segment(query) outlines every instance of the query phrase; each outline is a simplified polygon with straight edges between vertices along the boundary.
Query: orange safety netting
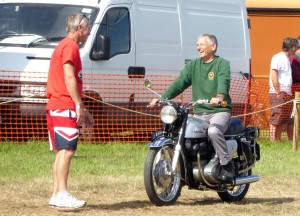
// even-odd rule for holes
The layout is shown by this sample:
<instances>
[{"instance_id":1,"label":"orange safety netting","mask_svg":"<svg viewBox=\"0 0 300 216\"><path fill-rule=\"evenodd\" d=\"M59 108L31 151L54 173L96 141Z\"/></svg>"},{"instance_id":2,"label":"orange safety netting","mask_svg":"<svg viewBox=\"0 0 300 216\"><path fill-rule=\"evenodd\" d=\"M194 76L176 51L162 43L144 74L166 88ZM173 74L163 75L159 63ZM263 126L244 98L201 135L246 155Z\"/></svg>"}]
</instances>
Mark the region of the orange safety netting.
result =
<instances>
[{"instance_id":1,"label":"orange safety netting","mask_svg":"<svg viewBox=\"0 0 300 216\"><path fill-rule=\"evenodd\" d=\"M153 90L160 94L165 90L177 76L163 75L131 76L118 74L110 75L105 75L85 74L83 78L84 80L84 89L83 100L85 104L95 118L96 123L94 128L82 128L81 133L81 140L87 142L94 143L98 143L110 141L143 142L149 141L153 132L160 129L162 124L159 115L161 107L147 108L147 105L156 95L144 87L144 79L151 79L153 86ZM0 138L4 141L25 141L32 139L47 140L48 138L45 114L45 106L47 102L45 95L46 78L44 73L12 71L0 71L2 75L0 77L0 106L1 126ZM230 91L233 102L233 108L232 115L242 119L247 126L258 126L261 130L261 136L269 137L269 127L268 123L271 110L269 109L269 84L241 78L232 78ZM191 101L191 90L190 88L173 100L183 103L187 103ZM256 112L262 110L266 111L256 113Z\"/></svg>"}]
</instances>

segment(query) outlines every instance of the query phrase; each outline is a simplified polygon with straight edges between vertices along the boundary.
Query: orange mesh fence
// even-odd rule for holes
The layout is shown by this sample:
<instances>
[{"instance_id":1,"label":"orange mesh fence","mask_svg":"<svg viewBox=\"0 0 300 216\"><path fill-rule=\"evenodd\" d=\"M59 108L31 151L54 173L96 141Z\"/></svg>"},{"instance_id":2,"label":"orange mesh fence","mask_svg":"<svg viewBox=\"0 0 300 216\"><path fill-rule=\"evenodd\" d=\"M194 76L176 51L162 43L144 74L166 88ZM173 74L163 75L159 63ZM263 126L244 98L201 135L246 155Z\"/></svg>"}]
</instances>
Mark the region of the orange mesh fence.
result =
<instances>
[{"instance_id":1,"label":"orange mesh fence","mask_svg":"<svg viewBox=\"0 0 300 216\"><path fill-rule=\"evenodd\" d=\"M93 143L98 143L110 141L124 142L145 142L150 140L151 134L155 131L160 129L162 125L159 115L161 107L147 108L147 105L156 95L151 92L144 87L144 79L150 79L153 85L152 89L160 94L165 90L176 77L168 75L148 75L144 77L123 75L118 74L112 75L104 75L84 74L84 90L83 99L85 104L95 118L96 123L94 128L81 128L81 141ZM2 140L13 141L25 141L32 139L47 140L48 138L45 114L45 108L47 101L45 94L46 77L44 73L12 71L1 71L0 84L0 101L1 131L0 136ZM269 136L268 129L268 124L270 112L269 101L269 88L268 83L260 83L239 78L232 78L230 91L233 102L233 108L232 115L242 119L246 125L255 125L261 128L261 136ZM174 100L185 104L191 101L191 89L189 88ZM264 110L266 111L256 113L256 111Z\"/></svg>"}]
</instances>

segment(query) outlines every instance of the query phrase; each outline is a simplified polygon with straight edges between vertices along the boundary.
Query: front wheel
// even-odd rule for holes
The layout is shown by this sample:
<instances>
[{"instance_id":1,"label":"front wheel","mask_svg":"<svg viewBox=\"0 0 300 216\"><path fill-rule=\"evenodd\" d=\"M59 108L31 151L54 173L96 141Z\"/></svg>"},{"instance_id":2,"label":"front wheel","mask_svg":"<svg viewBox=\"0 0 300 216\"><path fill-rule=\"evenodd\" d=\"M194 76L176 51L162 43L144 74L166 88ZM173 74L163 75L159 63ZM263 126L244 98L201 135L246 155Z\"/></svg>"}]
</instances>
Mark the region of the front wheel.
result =
<instances>
[{"instance_id":1,"label":"front wheel","mask_svg":"<svg viewBox=\"0 0 300 216\"><path fill-rule=\"evenodd\" d=\"M176 168L175 173L172 173L172 159L174 155L174 148L168 146L158 149L150 149L149 153L148 153L144 167L144 182L146 191L149 198L152 203L158 206L171 205L175 203L181 193L182 186L181 175L183 170L181 161L180 159Z\"/></svg>"},{"instance_id":2,"label":"front wheel","mask_svg":"<svg viewBox=\"0 0 300 216\"><path fill-rule=\"evenodd\" d=\"M234 187L230 190L226 190L222 192L218 192L219 197L224 201L227 202L235 202L240 201L244 198L248 191L250 186L250 183L246 184L240 185ZM251 156L252 154L249 148L245 146L243 146L243 153L241 157L240 155L240 163L239 170L242 170L248 168L251 163ZM247 172L240 175L238 176L250 176L252 173L252 169L249 169Z\"/></svg>"}]
</instances>

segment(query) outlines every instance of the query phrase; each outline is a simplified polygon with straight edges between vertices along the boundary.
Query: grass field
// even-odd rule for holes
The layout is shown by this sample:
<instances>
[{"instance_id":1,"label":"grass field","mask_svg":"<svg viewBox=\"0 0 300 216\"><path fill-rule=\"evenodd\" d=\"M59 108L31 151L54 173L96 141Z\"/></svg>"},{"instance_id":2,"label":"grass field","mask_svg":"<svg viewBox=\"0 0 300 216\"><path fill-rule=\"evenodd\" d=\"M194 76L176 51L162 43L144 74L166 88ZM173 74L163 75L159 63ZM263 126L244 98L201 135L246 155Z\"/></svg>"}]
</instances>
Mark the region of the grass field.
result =
<instances>
[{"instance_id":1,"label":"grass field","mask_svg":"<svg viewBox=\"0 0 300 216\"><path fill-rule=\"evenodd\" d=\"M148 150L146 144L119 144L115 143L96 145L80 144L71 165L69 184L69 191L79 198L87 200L88 204L84 209L76 212L63 212L47 208L52 186L51 171L55 153L49 151L48 143L34 141L24 144L0 143L0 215L219 215L300 215L300 198L299 183L300 179L299 170L300 153L291 151L291 142L271 143L265 140L260 140L261 152L261 158L253 172L261 176L261 180L251 185L248 194L242 202L236 203L223 203L214 191L197 191L184 188L180 197L175 205L166 207L156 207L148 199L143 186L143 165Z\"/></svg>"}]
</instances>

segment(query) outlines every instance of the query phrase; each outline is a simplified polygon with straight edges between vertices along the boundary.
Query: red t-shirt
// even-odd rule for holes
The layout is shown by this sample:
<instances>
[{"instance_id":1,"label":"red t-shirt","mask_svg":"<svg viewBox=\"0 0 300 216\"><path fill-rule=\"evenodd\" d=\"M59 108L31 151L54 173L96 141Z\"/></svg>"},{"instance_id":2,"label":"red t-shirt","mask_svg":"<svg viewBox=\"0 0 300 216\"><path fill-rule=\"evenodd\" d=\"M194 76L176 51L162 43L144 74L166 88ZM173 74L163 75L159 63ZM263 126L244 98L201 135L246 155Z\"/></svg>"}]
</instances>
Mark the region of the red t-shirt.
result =
<instances>
[{"instance_id":1,"label":"red t-shirt","mask_svg":"<svg viewBox=\"0 0 300 216\"><path fill-rule=\"evenodd\" d=\"M75 105L66 87L64 79L64 73L63 66L66 62L70 61L75 67L75 74L77 82L78 90L79 94L82 95L82 67L80 57L79 49L77 44L70 38L67 37L61 41L55 49L52 55L50 62L50 66L48 75L47 88L47 97L49 100L46 108L47 110L62 109L75 109Z\"/></svg>"}]
</instances>

